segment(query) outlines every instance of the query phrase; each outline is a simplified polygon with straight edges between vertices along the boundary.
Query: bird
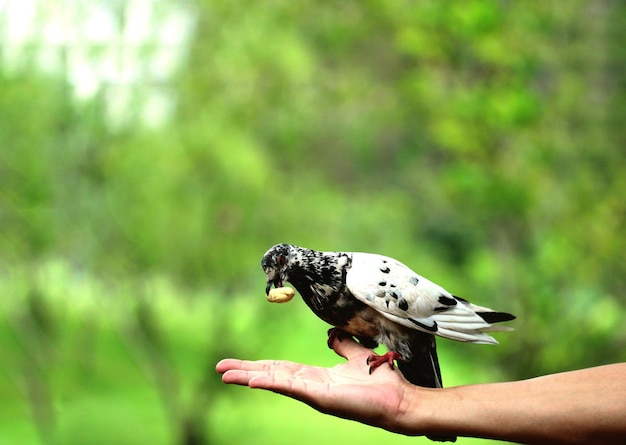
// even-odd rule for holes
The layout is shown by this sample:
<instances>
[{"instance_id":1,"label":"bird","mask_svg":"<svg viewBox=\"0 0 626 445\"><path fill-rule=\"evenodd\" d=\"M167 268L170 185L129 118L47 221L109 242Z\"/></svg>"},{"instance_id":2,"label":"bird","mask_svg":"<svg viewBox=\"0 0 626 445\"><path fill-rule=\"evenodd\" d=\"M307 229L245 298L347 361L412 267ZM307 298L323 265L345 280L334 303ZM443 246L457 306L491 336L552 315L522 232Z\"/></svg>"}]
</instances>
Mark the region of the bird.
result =
<instances>
[{"instance_id":1,"label":"bird","mask_svg":"<svg viewBox=\"0 0 626 445\"><path fill-rule=\"evenodd\" d=\"M367 358L370 374L378 367L387 363L394 369L394 361L406 380L416 385L433 388L443 387L436 347L436 336L464 342L483 344L495 344L499 343L487 332L510 331L512 327L492 324L514 320L514 315L473 304L463 298L453 295L442 287L420 275L398 260L379 254L359 252L327 252L313 250L285 243L273 245L262 257L261 266L267 277L266 294L274 287L279 288L287 282L291 283L314 314L332 326L329 332L329 347L334 337L345 335L354 337L367 348L373 349L382 343L388 350L383 356L373 353ZM433 441L455 441L456 437L427 436Z\"/></svg>"}]
</instances>

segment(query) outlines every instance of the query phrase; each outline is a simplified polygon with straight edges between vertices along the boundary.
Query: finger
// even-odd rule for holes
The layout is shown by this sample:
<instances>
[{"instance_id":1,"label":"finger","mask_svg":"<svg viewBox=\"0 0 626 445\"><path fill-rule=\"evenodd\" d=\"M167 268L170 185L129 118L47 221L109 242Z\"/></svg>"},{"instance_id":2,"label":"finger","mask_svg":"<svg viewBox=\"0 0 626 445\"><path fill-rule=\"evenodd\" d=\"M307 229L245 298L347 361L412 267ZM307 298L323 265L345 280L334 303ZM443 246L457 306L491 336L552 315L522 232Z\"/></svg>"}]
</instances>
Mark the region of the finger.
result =
<instances>
[{"instance_id":1,"label":"finger","mask_svg":"<svg viewBox=\"0 0 626 445\"><path fill-rule=\"evenodd\" d=\"M297 363L281 360L266 360L250 361L234 359L224 359L216 364L216 371L221 374L225 373L226 371L233 370L256 371L270 371L276 369L290 371L294 371L299 369L303 366Z\"/></svg>"},{"instance_id":2,"label":"finger","mask_svg":"<svg viewBox=\"0 0 626 445\"><path fill-rule=\"evenodd\" d=\"M315 398L320 395L327 386L319 382L308 380L288 378L284 378L272 373L255 376L249 380L248 385L251 388L262 389L285 395L292 398L302 401L312 406L316 407Z\"/></svg>"},{"instance_id":3,"label":"finger","mask_svg":"<svg viewBox=\"0 0 626 445\"><path fill-rule=\"evenodd\" d=\"M241 369L243 365L243 361L235 359L223 359L218 362L215 369L218 373L222 374L229 370L234 369Z\"/></svg>"},{"instance_id":4,"label":"finger","mask_svg":"<svg viewBox=\"0 0 626 445\"><path fill-rule=\"evenodd\" d=\"M253 370L231 369L223 373L222 377L222 381L228 384L249 385L252 380L258 377L267 377L276 380L289 380L293 379L294 372L288 369L279 367L277 368L272 367L271 369L263 370Z\"/></svg>"},{"instance_id":5,"label":"finger","mask_svg":"<svg viewBox=\"0 0 626 445\"><path fill-rule=\"evenodd\" d=\"M333 342L331 346L336 353L341 356L349 360L350 360L364 354L368 354L372 352L371 351L358 343L351 337L336 336L333 340Z\"/></svg>"},{"instance_id":6,"label":"finger","mask_svg":"<svg viewBox=\"0 0 626 445\"><path fill-rule=\"evenodd\" d=\"M231 384L242 385L246 386L253 377L259 374L251 372L234 369L223 372L222 378L222 382L227 384Z\"/></svg>"},{"instance_id":7,"label":"finger","mask_svg":"<svg viewBox=\"0 0 626 445\"><path fill-rule=\"evenodd\" d=\"M299 378L294 375L294 371L279 367L271 367L273 369L257 371L248 371L237 369L228 370L222 376L223 383L240 385L255 388L266 389L285 394L290 395L294 387L298 388L307 386L304 380L313 382L313 380Z\"/></svg>"}]
</instances>

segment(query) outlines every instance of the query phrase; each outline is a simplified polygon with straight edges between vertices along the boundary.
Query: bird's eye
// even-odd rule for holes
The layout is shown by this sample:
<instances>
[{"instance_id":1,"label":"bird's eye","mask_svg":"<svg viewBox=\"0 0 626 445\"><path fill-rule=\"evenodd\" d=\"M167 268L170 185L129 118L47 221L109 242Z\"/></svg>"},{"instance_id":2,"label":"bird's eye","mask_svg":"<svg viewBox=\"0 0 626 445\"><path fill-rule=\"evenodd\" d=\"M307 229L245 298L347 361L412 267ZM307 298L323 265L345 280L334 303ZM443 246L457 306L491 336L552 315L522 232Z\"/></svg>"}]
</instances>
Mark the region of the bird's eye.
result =
<instances>
[{"instance_id":1,"label":"bird's eye","mask_svg":"<svg viewBox=\"0 0 626 445\"><path fill-rule=\"evenodd\" d=\"M283 267L286 261L286 257L283 255L279 255L277 259L278 265Z\"/></svg>"}]
</instances>

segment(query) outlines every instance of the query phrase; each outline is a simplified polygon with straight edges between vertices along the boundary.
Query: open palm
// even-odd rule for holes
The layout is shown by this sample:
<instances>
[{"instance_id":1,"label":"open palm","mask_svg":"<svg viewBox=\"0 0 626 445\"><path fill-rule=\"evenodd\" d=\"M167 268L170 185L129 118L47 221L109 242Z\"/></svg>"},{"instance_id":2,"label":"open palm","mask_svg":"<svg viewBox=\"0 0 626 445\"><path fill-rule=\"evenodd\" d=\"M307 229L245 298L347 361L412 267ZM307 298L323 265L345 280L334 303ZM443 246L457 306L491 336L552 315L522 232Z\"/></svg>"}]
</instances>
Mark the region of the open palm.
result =
<instances>
[{"instance_id":1,"label":"open palm","mask_svg":"<svg viewBox=\"0 0 626 445\"><path fill-rule=\"evenodd\" d=\"M269 390L286 395L304 402L322 412L397 431L398 417L404 410L406 394L411 386L398 371L386 366L379 367L370 375L366 361L371 351L351 339L343 338L334 340L333 347L338 354L346 358L348 362L329 368L310 366L287 361L268 360L252 361L245 361L234 359L226 359L219 362L216 367L224 382Z\"/></svg>"}]
</instances>

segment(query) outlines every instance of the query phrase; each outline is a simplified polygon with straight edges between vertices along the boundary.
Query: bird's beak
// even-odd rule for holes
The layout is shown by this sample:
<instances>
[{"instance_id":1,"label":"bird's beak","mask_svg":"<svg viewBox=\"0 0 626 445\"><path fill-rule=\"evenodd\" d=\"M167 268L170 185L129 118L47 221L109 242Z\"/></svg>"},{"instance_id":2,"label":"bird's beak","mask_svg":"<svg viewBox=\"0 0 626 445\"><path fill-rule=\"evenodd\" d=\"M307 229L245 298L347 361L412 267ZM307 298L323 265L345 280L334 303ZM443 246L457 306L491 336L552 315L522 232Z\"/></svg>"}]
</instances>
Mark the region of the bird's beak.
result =
<instances>
[{"instance_id":1,"label":"bird's beak","mask_svg":"<svg viewBox=\"0 0 626 445\"><path fill-rule=\"evenodd\" d=\"M278 279L273 280L269 278L266 284L266 295L268 295L270 290L273 284L276 288L284 286L282 280Z\"/></svg>"}]
</instances>

